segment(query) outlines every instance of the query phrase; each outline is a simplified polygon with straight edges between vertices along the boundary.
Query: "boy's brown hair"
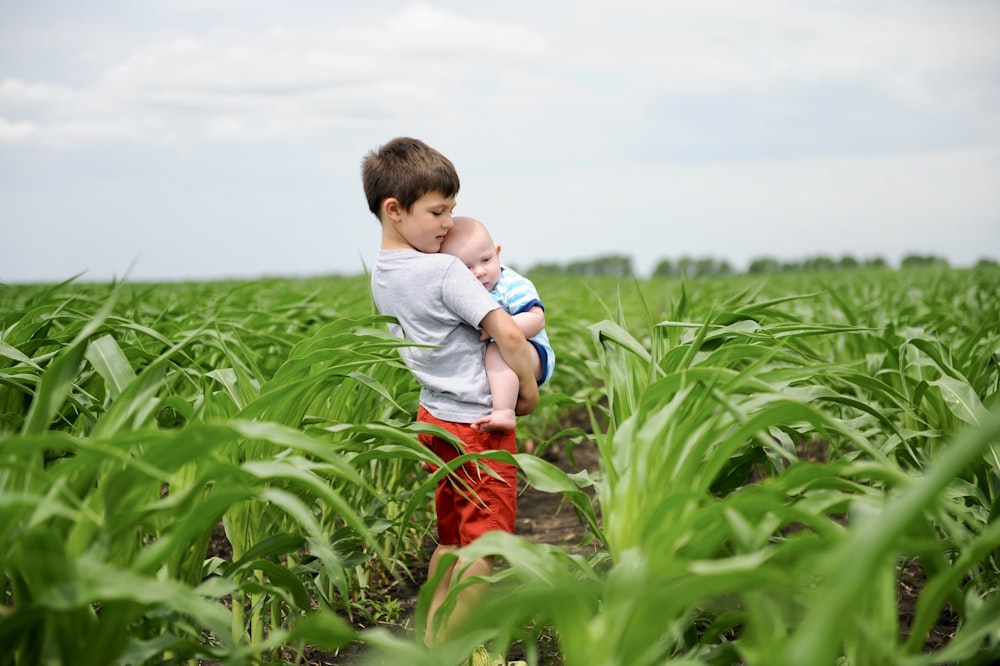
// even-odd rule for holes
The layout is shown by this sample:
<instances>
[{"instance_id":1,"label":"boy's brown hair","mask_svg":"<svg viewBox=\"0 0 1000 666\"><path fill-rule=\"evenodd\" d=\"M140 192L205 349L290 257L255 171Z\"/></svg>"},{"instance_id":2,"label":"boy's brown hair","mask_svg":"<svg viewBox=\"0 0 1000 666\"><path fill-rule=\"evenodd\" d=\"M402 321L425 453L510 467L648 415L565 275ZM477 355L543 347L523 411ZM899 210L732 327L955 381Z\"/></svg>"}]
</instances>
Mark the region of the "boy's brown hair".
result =
<instances>
[{"instance_id":1,"label":"boy's brown hair","mask_svg":"<svg viewBox=\"0 0 1000 666\"><path fill-rule=\"evenodd\" d=\"M437 193L449 198L458 194L460 183L458 175L453 163L437 151L419 140L407 137L399 137L368 153L362 162L362 180L370 211L380 219L380 208L387 198L396 198L405 210L409 211L415 202L427 193Z\"/></svg>"}]
</instances>

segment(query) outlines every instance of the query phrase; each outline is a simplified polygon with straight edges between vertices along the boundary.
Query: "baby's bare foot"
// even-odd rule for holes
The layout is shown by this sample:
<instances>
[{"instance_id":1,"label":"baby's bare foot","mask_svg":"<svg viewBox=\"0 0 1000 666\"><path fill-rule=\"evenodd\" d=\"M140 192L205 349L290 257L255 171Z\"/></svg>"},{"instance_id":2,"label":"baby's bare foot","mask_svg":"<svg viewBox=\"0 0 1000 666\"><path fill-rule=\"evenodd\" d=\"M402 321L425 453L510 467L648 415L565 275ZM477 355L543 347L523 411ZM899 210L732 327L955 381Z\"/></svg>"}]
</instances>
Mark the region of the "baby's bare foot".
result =
<instances>
[{"instance_id":1,"label":"baby's bare foot","mask_svg":"<svg viewBox=\"0 0 1000 666\"><path fill-rule=\"evenodd\" d=\"M496 431L508 431L516 429L516 417L513 410L507 409L493 411L489 416L479 419L473 423L473 426L483 431L491 432Z\"/></svg>"}]
</instances>

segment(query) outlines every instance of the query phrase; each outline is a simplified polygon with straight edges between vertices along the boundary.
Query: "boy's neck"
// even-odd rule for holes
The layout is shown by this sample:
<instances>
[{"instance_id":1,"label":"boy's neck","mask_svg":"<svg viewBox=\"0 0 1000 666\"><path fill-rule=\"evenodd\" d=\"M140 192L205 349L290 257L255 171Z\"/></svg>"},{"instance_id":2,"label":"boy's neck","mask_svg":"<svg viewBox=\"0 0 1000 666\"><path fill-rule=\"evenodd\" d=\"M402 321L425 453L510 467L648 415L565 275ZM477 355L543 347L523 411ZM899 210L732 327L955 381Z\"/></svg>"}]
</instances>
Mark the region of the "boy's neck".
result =
<instances>
[{"instance_id":1,"label":"boy's neck","mask_svg":"<svg viewBox=\"0 0 1000 666\"><path fill-rule=\"evenodd\" d=\"M380 247L381 250L390 251L408 250L419 251L411 245L399 241L398 239L383 237Z\"/></svg>"}]
</instances>

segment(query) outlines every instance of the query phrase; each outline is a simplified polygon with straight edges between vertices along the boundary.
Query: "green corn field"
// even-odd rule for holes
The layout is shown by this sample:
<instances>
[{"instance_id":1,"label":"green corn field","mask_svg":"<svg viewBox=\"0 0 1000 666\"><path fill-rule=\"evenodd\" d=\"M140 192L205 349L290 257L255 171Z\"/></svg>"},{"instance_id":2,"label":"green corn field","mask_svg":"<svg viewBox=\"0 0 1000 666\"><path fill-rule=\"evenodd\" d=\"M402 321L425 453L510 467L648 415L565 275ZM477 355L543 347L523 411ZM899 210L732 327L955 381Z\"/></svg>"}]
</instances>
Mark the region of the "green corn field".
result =
<instances>
[{"instance_id":1,"label":"green corn field","mask_svg":"<svg viewBox=\"0 0 1000 666\"><path fill-rule=\"evenodd\" d=\"M433 487L449 467L428 475L419 464L440 462L418 443L417 389L370 298L366 276L195 283L0 285L0 665L333 664L346 646L364 645L364 663L449 666L461 663L478 643L520 650L529 663L573 666L991 664L1000 659L1000 270L985 265L974 269L863 270L690 279L617 280L556 275L536 277L559 365L534 414L520 418L518 464L524 485L559 498L580 522L588 549L536 543L518 535L490 534L466 549L464 556L499 555L487 606L465 633L432 653L415 640L427 620L428 585L419 594L411 625L397 625L399 583L421 584L433 527ZM922 581L912 617L902 621L897 593L903 570L918 571ZM596 469L566 470L543 454L557 448L571 457L585 446L597 451ZM928 635L944 615L955 620L948 640L931 644ZM558 656L539 646L554 640Z\"/></svg>"}]
</instances>

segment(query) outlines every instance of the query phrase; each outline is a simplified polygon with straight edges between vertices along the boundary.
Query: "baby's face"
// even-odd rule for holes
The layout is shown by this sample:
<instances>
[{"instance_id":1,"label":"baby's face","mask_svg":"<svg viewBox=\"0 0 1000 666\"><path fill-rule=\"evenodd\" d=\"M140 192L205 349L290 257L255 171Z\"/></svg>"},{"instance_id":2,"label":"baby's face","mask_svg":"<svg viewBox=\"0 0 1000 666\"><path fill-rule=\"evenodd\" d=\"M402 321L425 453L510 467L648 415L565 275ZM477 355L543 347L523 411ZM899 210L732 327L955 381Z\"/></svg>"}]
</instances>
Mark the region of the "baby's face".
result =
<instances>
[{"instance_id":1,"label":"baby's face","mask_svg":"<svg viewBox=\"0 0 1000 666\"><path fill-rule=\"evenodd\" d=\"M446 248L447 251L460 259L487 290L491 292L500 279L501 267L499 259L499 247L493 245L489 234L477 230L455 248Z\"/></svg>"}]
</instances>

